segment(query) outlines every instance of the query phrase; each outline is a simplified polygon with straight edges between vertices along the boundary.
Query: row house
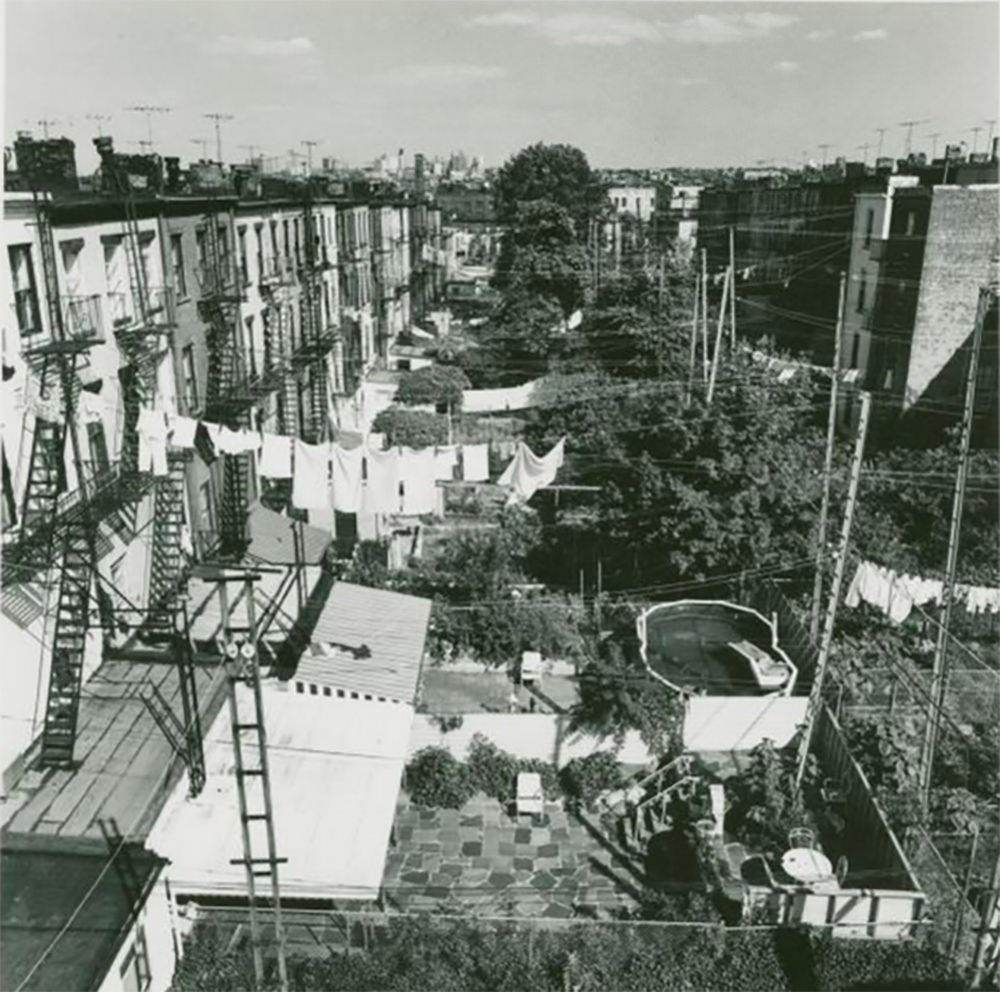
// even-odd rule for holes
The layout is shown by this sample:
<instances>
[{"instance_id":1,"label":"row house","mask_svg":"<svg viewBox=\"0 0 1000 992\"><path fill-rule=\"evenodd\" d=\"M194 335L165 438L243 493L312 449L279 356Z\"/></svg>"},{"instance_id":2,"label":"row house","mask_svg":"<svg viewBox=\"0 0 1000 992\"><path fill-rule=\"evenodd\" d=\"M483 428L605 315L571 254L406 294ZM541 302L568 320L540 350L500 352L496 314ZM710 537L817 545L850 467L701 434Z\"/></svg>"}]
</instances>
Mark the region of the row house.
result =
<instances>
[{"instance_id":1,"label":"row house","mask_svg":"<svg viewBox=\"0 0 1000 992\"><path fill-rule=\"evenodd\" d=\"M379 364L384 365L388 358L389 349L398 337L410 327L410 307L409 286L410 270L409 211L407 205L382 203L370 206L368 214L371 227L371 255L374 290L374 314L376 329L376 340Z\"/></svg>"},{"instance_id":2,"label":"row house","mask_svg":"<svg viewBox=\"0 0 1000 992\"><path fill-rule=\"evenodd\" d=\"M445 261L442 233L442 210L431 203L417 201L410 208L410 253L411 263L410 294L411 316L414 322L426 319L443 292Z\"/></svg>"}]
</instances>

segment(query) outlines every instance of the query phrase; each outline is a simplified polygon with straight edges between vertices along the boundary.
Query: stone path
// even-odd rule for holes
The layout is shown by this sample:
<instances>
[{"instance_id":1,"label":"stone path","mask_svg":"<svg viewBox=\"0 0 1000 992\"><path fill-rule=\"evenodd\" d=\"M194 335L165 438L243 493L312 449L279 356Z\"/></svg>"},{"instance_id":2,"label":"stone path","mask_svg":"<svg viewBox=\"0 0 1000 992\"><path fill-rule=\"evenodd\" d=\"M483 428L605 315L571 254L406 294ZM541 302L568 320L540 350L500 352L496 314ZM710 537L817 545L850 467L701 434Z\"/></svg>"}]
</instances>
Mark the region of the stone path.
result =
<instances>
[{"instance_id":1,"label":"stone path","mask_svg":"<svg viewBox=\"0 0 1000 992\"><path fill-rule=\"evenodd\" d=\"M615 864L605 847L575 818L556 803L547 803L544 815L516 822L495 800L479 795L460 810L420 809L401 799L394 825L395 844L387 855L383 883L388 905L411 910L449 908L483 915L568 917L582 913L605 916L622 906L634 906L639 883L623 868Z\"/></svg>"}]
</instances>

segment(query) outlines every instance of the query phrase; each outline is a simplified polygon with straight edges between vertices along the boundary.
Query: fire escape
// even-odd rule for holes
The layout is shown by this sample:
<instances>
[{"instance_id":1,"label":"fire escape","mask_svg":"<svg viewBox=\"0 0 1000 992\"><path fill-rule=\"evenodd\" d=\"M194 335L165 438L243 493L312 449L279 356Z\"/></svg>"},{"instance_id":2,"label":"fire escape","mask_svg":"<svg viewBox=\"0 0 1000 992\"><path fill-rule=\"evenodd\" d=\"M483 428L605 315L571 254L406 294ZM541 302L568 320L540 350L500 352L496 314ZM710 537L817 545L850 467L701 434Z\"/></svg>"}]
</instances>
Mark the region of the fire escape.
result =
<instances>
[{"instance_id":1,"label":"fire escape","mask_svg":"<svg viewBox=\"0 0 1000 992\"><path fill-rule=\"evenodd\" d=\"M333 335L323 327L323 281L320 274L325 263L311 192L307 190L304 202L304 255L300 269L302 327L302 362L309 366L310 410L310 422L306 431L307 439L315 444L327 434L329 378L326 357L333 345Z\"/></svg>"},{"instance_id":2,"label":"fire escape","mask_svg":"<svg viewBox=\"0 0 1000 992\"><path fill-rule=\"evenodd\" d=\"M241 339L240 308L244 296L234 257L228 246L228 214L214 209L206 215L202 231L201 294L198 306L203 321L207 324L208 370L206 414L209 421L237 431L251 427L250 413L254 398ZM224 455L222 498L220 504L220 533L217 551L221 559L236 559L242 557L248 543L248 502L251 468L249 453Z\"/></svg>"}]
</instances>

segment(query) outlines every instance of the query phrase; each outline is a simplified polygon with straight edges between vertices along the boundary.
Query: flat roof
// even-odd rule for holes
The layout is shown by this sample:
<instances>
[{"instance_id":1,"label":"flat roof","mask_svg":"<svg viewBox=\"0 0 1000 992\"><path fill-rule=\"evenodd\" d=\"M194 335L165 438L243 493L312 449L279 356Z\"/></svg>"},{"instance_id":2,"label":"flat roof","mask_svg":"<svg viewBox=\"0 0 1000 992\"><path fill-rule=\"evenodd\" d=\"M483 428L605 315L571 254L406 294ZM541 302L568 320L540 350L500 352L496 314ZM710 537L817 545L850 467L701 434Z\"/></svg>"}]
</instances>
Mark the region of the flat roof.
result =
<instances>
[{"instance_id":1,"label":"flat roof","mask_svg":"<svg viewBox=\"0 0 1000 992\"><path fill-rule=\"evenodd\" d=\"M169 790L171 773L180 777L181 762L140 696L155 685L179 717L182 711L176 664L165 662L106 661L82 689L75 752L76 768L47 770L34 787L29 776L23 776L21 787L12 791L27 798L9 817L5 828L15 832L34 832L65 838L102 837L97 820L115 818L123 835L130 839L144 838ZM221 702L222 679L220 665L197 665L195 676L202 719L210 718ZM14 796L7 796L7 809L14 804Z\"/></svg>"},{"instance_id":2,"label":"flat roof","mask_svg":"<svg viewBox=\"0 0 1000 992\"><path fill-rule=\"evenodd\" d=\"M268 680L262 685L277 855L288 860L279 867L283 896L372 900L379 892L414 712L409 706L296 694L287 684ZM246 895L245 868L229 862L243 857L237 789L228 710L218 715L206 738L207 787L193 800L177 785L151 833L148 846L170 860L169 878L176 893ZM267 856L263 821L251 821L255 857ZM253 707L250 689L237 686L239 712L249 720ZM244 767L257 767L259 754L255 743L243 747ZM261 808L250 787L251 812ZM264 895L270 890L263 879Z\"/></svg>"},{"instance_id":3,"label":"flat roof","mask_svg":"<svg viewBox=\"0 0 1000 992\"><path fill-rule=\"evenodd\" d=\"M426 634L432 602L428 599L341 582L334 586L319 616L310 639L312 647L299 662L293 681L354 691L376 697L410 703L415 698L421 670Z\"/></svg>"},{"instance_id":4,"label":"flat roof","mask_svg":"<svg viewBox=\"0 0 1000 992\"><path fill-rule=\"evenodd\" d=\"M117 871L104 871L110 855L104 842L71 842L51 837L5 834L3 839L0 932L4 952L0 958L0 982L4 989L51 990L98 990L131 927L131 900ZM127 857L143 900L162 869L163 861L142 847L128 846L118 857L123 861ZM58 934L59 938L34 973L29 974Z\"/></svg>"}]
</instances>

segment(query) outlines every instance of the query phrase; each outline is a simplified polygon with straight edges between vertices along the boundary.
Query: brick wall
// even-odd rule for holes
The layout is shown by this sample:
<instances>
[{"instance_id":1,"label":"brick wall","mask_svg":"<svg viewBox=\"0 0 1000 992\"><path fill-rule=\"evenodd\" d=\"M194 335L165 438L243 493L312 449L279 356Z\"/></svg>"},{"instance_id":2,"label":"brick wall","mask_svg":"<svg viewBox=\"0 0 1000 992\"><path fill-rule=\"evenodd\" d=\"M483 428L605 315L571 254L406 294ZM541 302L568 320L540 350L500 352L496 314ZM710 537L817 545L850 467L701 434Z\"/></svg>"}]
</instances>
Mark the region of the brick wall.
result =
<instances>
[{"instance_id":1,"label":"brick wall","mask_svg":"<svg viewBox=\"0 0 1000 992\"><path fill-rule=\"evenodd\" d=\"M997 269L993 259L997 244L997 216L1000 205L1000 186L984 187L938 187L934 190L926 239L918 302L907 372L904 409L910 408L922 399L937 402L961 404L964 390L964 362L954 360L959 349L969 338L973 330L980 288Z\"/></svg>"}]
</instances>

